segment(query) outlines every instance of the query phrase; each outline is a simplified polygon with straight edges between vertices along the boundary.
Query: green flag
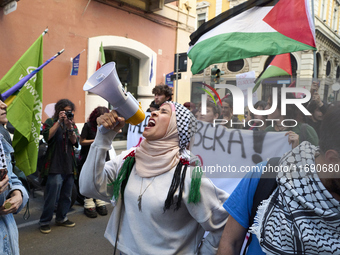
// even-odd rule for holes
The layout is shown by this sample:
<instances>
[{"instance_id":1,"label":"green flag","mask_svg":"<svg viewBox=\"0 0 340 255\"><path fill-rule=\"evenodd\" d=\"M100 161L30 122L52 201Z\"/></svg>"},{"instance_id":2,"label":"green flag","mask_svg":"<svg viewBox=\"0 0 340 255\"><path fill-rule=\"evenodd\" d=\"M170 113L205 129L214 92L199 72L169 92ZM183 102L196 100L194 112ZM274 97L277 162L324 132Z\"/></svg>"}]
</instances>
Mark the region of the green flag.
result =
<instances>
[{"instance_id":1,"label":"green flag","mask_svg":"<svg viewBox=\"0 0 340 255\"><path fill-rule=\"evenodd\" d=\"M34 173L36 169L38 155L42 108L42 89L43 75L41 70L25 83L25 84L21 89L5 101L8 105L7 112L7 117L10 123L15 127L15 131L13 141L13 145L15 152L16 165L27 175ZM0 92L2 93L16 84L21 79L41 65L43 64L43 37L41 34L40 36L0 81Z\"/></svg>"}]
</instances>

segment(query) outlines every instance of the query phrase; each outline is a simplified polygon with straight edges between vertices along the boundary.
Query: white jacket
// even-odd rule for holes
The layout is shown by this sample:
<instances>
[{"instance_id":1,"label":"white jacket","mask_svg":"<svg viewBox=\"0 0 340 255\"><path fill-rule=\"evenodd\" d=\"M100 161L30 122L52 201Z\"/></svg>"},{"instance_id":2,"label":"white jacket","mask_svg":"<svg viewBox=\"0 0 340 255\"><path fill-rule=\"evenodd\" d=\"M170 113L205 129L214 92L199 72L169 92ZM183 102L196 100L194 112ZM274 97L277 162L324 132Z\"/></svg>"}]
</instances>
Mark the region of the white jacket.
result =
<instances>
[{"instance_id":1,"label":"white jacket","mask_svg":"<svg viewBox=\"0 0 340 255\"><path fill-rule=\"evenodd\" d=\"M112 160L105 163L106 152L110 149L112 141L116 134L113 130L105 134L98 131L94 142L91 146L88 156L80 175L80 191L84 196L96 198L115 204L115 208L112 213L104 236L115 246L117 228L121 210L121 223L117 247L123 254L136 255L198 254L216 254L220 238L226 222L228 214L223 205L229 195L225 192L215 187L209 179L202 177L200 190L201 198L198 204L187 203L191 182L191 170L188 168L185 180L185 185L183 190L182 207L175 212L172 207L164 213L163 208L174 173L175 168L154 178L142 178L137 175L134 165L124 193L124 205L122 209L121 196L116 202L112 197L112 185L109 185L115 178L123 163L123 159L132 149L124 152ZM138 208L138 197L142 192L142 212ZM201 246L200 245L205 231L210 231ZM174 200L176 202L178 194L177 190Z\"/></svg>"}]
</instances>

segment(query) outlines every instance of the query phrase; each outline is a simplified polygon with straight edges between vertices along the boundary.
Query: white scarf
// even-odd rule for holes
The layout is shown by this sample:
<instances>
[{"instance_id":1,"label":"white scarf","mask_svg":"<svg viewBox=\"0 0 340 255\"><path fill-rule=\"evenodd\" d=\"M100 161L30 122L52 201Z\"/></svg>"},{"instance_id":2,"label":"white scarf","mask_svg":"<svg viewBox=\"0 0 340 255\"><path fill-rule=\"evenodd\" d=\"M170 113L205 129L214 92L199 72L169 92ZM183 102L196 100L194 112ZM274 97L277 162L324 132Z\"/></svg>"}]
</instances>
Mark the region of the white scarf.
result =
<instances>
[{"instance_id":1,"label":"white scarf","mask_svg":"<svg viewBox=\"0 0 340 255\"><path fill-rule=\"evenodd\" d=\"M145 139L141 142L140 147L137 147L135 156L136 158L136 171L139 176L145 178L154 177L162 174L171 170L175 166L177 165L180 159L179 146L179 139L176 122L176 117L175 108L171 106L172 110L168 128L163 138L152 141L147 140L149 139Z\"/></svg>"}]
</instances>

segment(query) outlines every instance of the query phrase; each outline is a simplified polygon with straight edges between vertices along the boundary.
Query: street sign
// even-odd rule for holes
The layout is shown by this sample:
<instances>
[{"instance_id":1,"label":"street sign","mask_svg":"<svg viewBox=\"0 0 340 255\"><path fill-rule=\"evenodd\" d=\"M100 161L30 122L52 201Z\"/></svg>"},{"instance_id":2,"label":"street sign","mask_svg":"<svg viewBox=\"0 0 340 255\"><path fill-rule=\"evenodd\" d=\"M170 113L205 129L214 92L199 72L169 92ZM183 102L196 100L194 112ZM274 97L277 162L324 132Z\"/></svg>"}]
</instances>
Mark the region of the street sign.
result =
<instances>
[{"instance_id":1,"label":"street sign","mask_svg":"<svg viewBox=\"0 0 340 255\"><path fill-rule=\"evenodd\" d=\"M166 74L165 83L167 85L170 87L173 87L173 79L172 81L171 76L175 73L173 72Z\"/></svg>"},{"instance_id":2,"label":"street sign","mask_svg":"<svg viewBox=\"0 0 340 255\"><path fill-rule=\"evenodd\" d=\"M279 80L278 79L277 84L290 84L291 80L290 82L290 79L286 79L288 80Z\"/></svg>"}]
</instances>

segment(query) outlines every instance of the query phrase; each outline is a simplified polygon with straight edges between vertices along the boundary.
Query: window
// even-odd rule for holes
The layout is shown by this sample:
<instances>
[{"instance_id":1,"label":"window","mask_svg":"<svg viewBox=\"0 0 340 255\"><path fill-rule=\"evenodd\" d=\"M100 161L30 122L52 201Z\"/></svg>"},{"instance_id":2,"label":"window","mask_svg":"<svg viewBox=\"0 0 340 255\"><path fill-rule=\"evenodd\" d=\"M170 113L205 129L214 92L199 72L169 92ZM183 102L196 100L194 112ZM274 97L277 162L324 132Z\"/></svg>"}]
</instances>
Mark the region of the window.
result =
<instances>
[{"instance_id":1,"label":"window","mask_svg":"<svg viewBox=\"0 0 340 255\"><path fill-rule=\"evenodd\" d=\"M321 61L321 58L320 53L316 53L316 77L319 77L319 69ZM314 76L314 68L313 70L313 78Z\"/></svg>"},{"instance_id":2,"label":"window","mask_svg":"<svg viewBox=\"0 0 340 255\"><path fill-rule=\"evenodd\" d=\"M244 60L242 59L240 60L232 61L228 62L227 66L228 70L230 70L232 72L237 72L241 70L244 66Z\"/></svg>"},{"instance_id":3,"label":"window","mask_svg":"<svg viewBox=\"0 0 340 255\"><path fill-rule=\"evenodd\" d=\"M321 19L324 21L326 21L326 0L322 0L321 9Z\"/></svg>"},{"instance_id":4,"label":"window","mask_svg":"<svg viewBox=\"0 0 340 255\"><path fill-rule=\"evenodd\" d=\"M204 22L205 24L206 18L206 13L200 13L199 15L198 13L197 20L197 28L199 28Z\"/></svg>"},{"instance_id":5,"label":"window","mask_svg":"<svg viewBox=\"0 0 340 255\"><path fill-rule=\"evenodd\" d=\"M338 18L338 11L337 6L334 10L333 17L333 18L332 28L336 33L338 29L337 25L339 23L337 22Z\"/></svg>"},{"instance_id":6,"label":"window","mask_svg":"<svg viewBox=\"0 0 340 255\"><path fill-rule=\"evenodd\" d=\"M116 63L116 70L123 87L135 97L137 97L137 90L139 79L139 59L129 54L120 51L114 50L106 50L104 51L107 64L112 61ZM122 141L127 140L127 136L128 124L127 124L122 128L122 132L117 134L114 141ZM113 109L112 105L109 105L109 109Z\"/></svg>"},{"instance_id":7,"label":"window","mask_svg":"<svg viewBox=\"0 0 340 255\"><path fill-rule=\"evenodd\" d=\"M331 72L331 65L330 61L328 61L326 67L326 76L329 76Z\"/></svg>"},{"instance_id":8,"label":"window","mask_svg":"<svg viewBox=\"0 0 340 255\"><path fill-rule=\"evenodd\" d=\"M325 84L324 89L324 94L323 101L327 102L328 100L329 87L330 86Z\"/></svg>"},{"instance_id":9,"label":"window","mask_svg":"<svg viewBox=\"0 0 340 255\"><path fill-rule=\"evenodd\" d=\"M197 28L199 28L202 24L208 20L208 16L210 3L206 1L204 1L196 3L197 22Z\"/></svg>"}]
</instances>

